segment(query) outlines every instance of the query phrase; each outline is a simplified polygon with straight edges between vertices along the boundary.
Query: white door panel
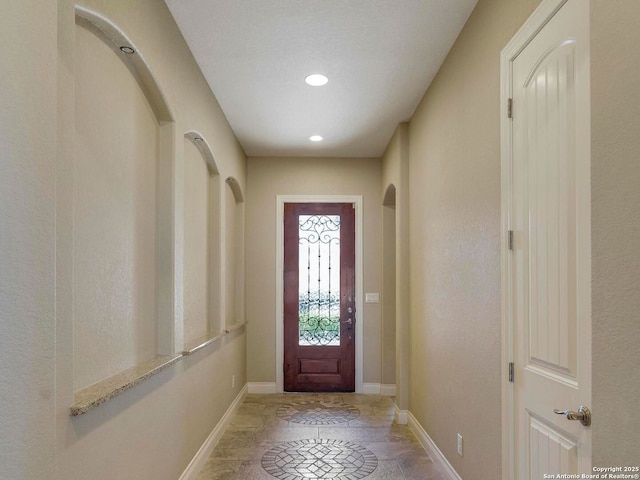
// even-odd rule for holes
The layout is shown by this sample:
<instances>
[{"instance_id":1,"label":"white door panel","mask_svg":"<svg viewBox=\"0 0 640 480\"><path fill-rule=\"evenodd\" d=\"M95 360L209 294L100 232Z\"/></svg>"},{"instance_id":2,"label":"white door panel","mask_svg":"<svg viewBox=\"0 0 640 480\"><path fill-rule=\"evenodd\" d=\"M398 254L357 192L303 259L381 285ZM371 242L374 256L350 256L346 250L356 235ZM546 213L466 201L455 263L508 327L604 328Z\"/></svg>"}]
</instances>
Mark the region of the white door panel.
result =
<instances>
[{"instance_id":1,"label":"white door panel","mask_svg":"<svg viewBox=\"0 0 640 480\"><path fill-rule=\"evenodd\" d=\"M563 432L557 430L553 425L532 416L529 417L529 439L531 462L531 472L530 477L533 479L543 479L545 473L562 473L577 472L578 447L576 439L568 436Z\"/></svg>"},{"instance_id":2,"label":"white door panel","mask_svg":"<svg viewBox=\"0 0 640 480\"><path fill-rule=\"evenodd\" d=\"M518 118L517 125L523 132L520 160L528 159L528 165L517 165L523 169L523 188L528 190L528 202L524 199L522 206L523 233L528 226L528 235L522 238L523 260L528 263L522 266L528 270L528 289L523 292L530 308L524 314L529 323L527 331L527 366L541 374L562 377L572 385L576 385L577 354L575 341L577 300L576 295L577 270L576 259L575 210L571 207L576 204L575 174L576 148L571 134L576 128L575 110L569 106L575 103L574 66L576 43L569 41L546 52L544 58L534 68L518 93L518 101L526 102L522 114L527 117ZM525 51L514 63L514 71L522 75L537 52Z\"/></svg>"},{"instance_id":3,"label":"white door panel","mask_svg":"<svg viewBox=\"0 0 640 480\"><path fill-rule=\"evenodd\" d=\"M511 84L513 100L510 221L514 236L514 249L510 267L511 320L515 374L513 397L515 456L515 472L520 480L538 480L546 473L589 473L591 466L591 428L553 413L554 409L577 411L580 405L591 405L590 207L588 3L581 0L568 0L511 61Z\"/></svg>"}]
</instances>

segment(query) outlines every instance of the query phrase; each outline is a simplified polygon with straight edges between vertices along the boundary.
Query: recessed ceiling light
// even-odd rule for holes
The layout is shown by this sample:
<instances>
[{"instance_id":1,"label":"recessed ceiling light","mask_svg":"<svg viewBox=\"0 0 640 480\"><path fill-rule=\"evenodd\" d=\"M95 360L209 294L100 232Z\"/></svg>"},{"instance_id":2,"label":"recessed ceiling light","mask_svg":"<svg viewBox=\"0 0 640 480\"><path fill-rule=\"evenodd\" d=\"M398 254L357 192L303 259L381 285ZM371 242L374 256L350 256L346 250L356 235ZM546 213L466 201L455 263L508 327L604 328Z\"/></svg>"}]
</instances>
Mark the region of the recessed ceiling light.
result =
<instances>
[{"instance_id":1,"label":"recessed ceiling light","mask_svg":"<svg viewBox=\"0 0 640 480\"><path fill-rule=\"evenodd\" d=\"M135 52L135 51L132 47L128 46L124 45L126 46L121 46L120 49L123 53L130 54L136 53Z\"/></svg>"},{"instance_id":2,"label":"recessed ceiling light","mask_svg":"<svg viewBox=\"0 0 640 480\"><path fill-rule=\"evenodd\" d=\"M305 82L310 85L313 86L322 86L328 83L328 79L325 75L319 74L311 74L305 78Z\"/></svg>"},{"instance_id":3,"label":"recessed ceiling light","mask_svg":"<svg viewBox=\"0 0 640 480\"><path fill-rule=\"evenodd\" d=\"M308 139L314 142L319 142L323 140L323 137L319 135L313 135Z\"/></svg>"}]
</instances>

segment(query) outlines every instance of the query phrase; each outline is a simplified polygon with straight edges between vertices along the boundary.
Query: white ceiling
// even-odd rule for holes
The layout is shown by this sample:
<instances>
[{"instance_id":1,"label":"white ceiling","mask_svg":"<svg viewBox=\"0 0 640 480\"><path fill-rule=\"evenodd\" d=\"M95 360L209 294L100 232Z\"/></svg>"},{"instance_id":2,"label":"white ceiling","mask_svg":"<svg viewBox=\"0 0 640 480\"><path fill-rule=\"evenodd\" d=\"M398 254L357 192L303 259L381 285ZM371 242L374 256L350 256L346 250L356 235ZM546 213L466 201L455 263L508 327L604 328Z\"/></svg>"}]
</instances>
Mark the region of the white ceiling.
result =
<instances>
[{"instance_id":1,"label":"white ceiling","mask_svg":"<svg viewBox=\"0 0 640 480\"><path fill-rule=\"evenodd\" d=\"M165 0L206 78L247 155L252 156L319 156L380 157L398 123L409 120L472 10L478 0ZM323 87L309 87L303 80L312 72L328 75L329 83ZM308 137L315 134L322 135L325 140L318 143L310 142Z\"/></svg>"}]
</instances>

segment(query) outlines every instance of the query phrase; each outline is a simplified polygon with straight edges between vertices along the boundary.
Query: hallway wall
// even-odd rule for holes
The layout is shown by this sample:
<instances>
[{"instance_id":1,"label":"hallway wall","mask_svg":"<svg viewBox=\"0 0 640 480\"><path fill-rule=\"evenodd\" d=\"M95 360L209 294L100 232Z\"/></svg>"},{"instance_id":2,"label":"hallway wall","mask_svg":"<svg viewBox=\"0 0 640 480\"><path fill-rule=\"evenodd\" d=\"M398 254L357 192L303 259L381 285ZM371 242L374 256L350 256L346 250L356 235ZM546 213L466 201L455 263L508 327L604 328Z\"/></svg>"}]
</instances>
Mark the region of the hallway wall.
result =
<instances>
[{"instance_id":1,"label":"hallway wall","mask_svg":"<svg viewBox=\"0 0 640 480\"><path fill-rule=\"evenodd\" d=\"M539 0L480 0L412 118L409 125L410 255L411 316L410 333L410 392L409 409L463 479L496 479L501 477L501 384L500 181L500 51L537 5ZM456 433L464 437L464 457L457 456Z\"/></svg>"},{"instance_id":2,"label":"hallway wall","mask_svg":"<svg viewBox=\"0 0 640 480\"><path fill-rule=\"evenodd\" d=\"M211 146L222 177L234 176L247 194L247 273L248 333L241 330L79 418L68 416L74 389L74 327L73 290L73 185L75 120L75 37L74 2L67 0L7 0L0 16L0 107L0 479L176 479L247 380L275 382L274 317L275 195L280 194L363 194L365 199L365 291L381 292L381 178L398 182L400 162L382 166L377 159L250 159L247 179L245 156L163 2L152 0L82 0L78 2L115 22L140 48L165 94L175 118L173 139L177 168L172 200L179 213L184 189L182 179L183 132L200 130ZM398 238L404 267L411 270L411 343L410 356L411 387L409 408L464 479L500 478L500 223L499 52L537 4L539 0L481 0L410 122L410 242ZM639 305L640 171L638 126L640 70L640 31L636 27L640 3L631 0L592 0L593 361L594 465L622 465L640 457L640 425L634 413L640 381ZM380 382L380 305L365 305L365 382ZM455 433L465 435L465 458L456 456ZM388 158L405 158L397 142ZM181 221L178 213L176 242L181 243ZM234 390L228 380L236 374Z\"/></svg>"},{"instance_id":3,"label":"hallway wall","mask_svg":"<svg viewBox=\"0 0 640 480\"><path fill-rule=\"evenodd\" d=\"M0 19L0 39L5 47L0 52L0 193L0 479L39 479L54 478L55 460L55 431L53 425L55 386L55 255L55 195L57 86L56 81L57 9L54 1L26 2L17 0L3 3Z\"/></svg>"},{"instance_id":4,"label":"hallway wall","mask_svg":"<svg viewBox=\"0 0 640 480\"><path fill-rule=\"evenodd\" d=\"M501 478L501 416L500 247L500 84L499 71L500 51L538 4L539 0L480 0L409 124L410 146L410 272L411 292L410 397L409 408L462 478ZM640 34L634 23L640 16L640 4L633 0L591 0L592 213L593 443L593 466L628 465L640 457L640 419L624 413L634 411L640 383L640 349L636 348L640 333L638 318L640 279L639 249L640 219L636 209L640 205L639 120L640 98L636 91L640 78ZM464 458L456 454L456 435L459 431L464 437ZM385 155L385 171L398 162L398 154Z\"/></svg>"},{"instance_id":5,"label":"hallway wall","mask_svg":"<svg viewBox=\"0 0 640 480\"><path fill-rule=\"evenodd\" d=\"M592 171L592 281L593 429L593 466L637 464L640 457L640 418L632 414L637 408L640 385L640 319L640 215L637 210L640 205L640 134L640 95L637 90L640 83L640 30L636 27L640 15L640 3L635 0L616 0L614 4L605 0L591 0Z\"/></svg>"},{"instance_id":6,"label":"hallway wall","mask_svg":"<svg viewBox=\"0 0 640 480\"><path fill-rule=\"evenodd\" d=\"M248 158L247 190L246 238L248 346L248 382L276 382L275 359L275 317L276 201L277 195L363 195L364 281L364 292L381 292L382 229L380 185L381 181L380 160L357 158ZM359 317L364 329L364 383L381 383L381 304L364 304L364 312Z\"/></svg>"},{"instance_id":7,"label":"hallway wall","mask_svg":"<svg viewBox=\"0 0 640 480\"><path fill-rule=\"evenodd\" d=\"M396 129L386 149L382 159L382 173L381 196L385 199L391 187L395 193L394 206L395 239L393 243L396 248L395 259L391 262L395 267L395 271L392 275L395 285L395 292L385 291L383 302L387 301L390 295L396 295L392 302L395 309L393 318L396 330L394 335L396 344L393 349L396 355L395 364L396 404L401 411L407 411L409 404L409 351L407 347L409 343L409 258L409 161L409 123L402 123ZM383 270L383 275L386 279L387 272Z\"/></svg>"},{"instance_id":8,"label":"hallway wall","mask_svg":"<svg viewBox=\"0 0 640 480\"><path fill-rule=\"evenodd\" d=\"M90 94L84 99L102 109L114 108L116 115L86 115L76 120L77 95L86 90L76 87L76 34L75 3L69 0L5 1L0 19L0 36L6 48L0 54L0 156L0 378L0 478L27 480L177 479L246 383L246 336L242 328L79 417L70 417L69 408L74 402L74 372L81 372L73 341L82 342L83 355L91 355L91 345L74 331L86 321L95 323L87 332L93 341L100 342L102 322L76 314L75 301L85 299L74 280L74 242L79 242L73 216L89 206L76 195L85 183L73 184L80 164L87 156L75 155L78 134L93 158L112 159L122 147L136 140L138 114L145 112L144 101L126 117L119 106ZM85 269L91 275L132 274L169 308L167 320L175 322L167 345L157 339L158 348L180 352L183 345L183 257L184 227L184 133L196 130L207 140L221 176L233 176L245 190L246 158L164 3L153 0L80 0L80 4L117 25L135 45L145 59L165 97L174 120L159 123L161 138L156 148L172 151L168 170L173 177L169 190L158 194L174 218L161 226L176 257L158 268L169 268L162 275L135 268L118 254L102 268ZM121 142L102 146L85 135L88 130L104 125L121 128ZM149 208L149 218L140 217L133 221L132 236L143 223L149 230L145 243L153 242L155 214ZM84 60L100 62L111 55L122 76L127 74L108 48L103 55L83 55ZM88 171L118 185L117 169L107 168L105 172ZM158 277L168 282L172 299L159 295ZM166 247L166 241L141 250L144 255ZM109 67L105 76L90 79L108 84ZM156 196L150 179L147 200ZM136 91L135 81L121 95ZM107 242L95 251L114 247ZM134 187L123 198L138 193ZM81 384L99 379L86 377ZM231 387L231 375L235 375L235 388ZM115 130L105 129L105 138Z\"/></svg>"}]
</instances>

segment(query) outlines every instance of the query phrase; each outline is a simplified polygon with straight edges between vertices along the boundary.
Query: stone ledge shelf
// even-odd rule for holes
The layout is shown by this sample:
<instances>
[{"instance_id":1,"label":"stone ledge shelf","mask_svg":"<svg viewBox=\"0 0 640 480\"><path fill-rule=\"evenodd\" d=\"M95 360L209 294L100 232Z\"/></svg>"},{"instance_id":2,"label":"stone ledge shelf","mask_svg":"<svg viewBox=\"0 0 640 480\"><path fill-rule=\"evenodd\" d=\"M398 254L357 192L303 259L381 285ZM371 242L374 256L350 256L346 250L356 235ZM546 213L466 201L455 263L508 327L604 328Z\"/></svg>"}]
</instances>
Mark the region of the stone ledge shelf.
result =
<instances>
[{"instance_id":1,"label":"stone ledge shelf","mask_svg":"<svg viewBox=\"0 0 640 480\"><path fill-rule=\"evenodd\" d=\"M183 356L188 356L193 354L206 347L207 346L212 344L223 337L226 332L222 331L212 337L208 336L203 336L196 340L185 345L185 349L183 352Z\"/></svg>"},{"instance_id":2,"label":"stone ledge shelf","mask_svg":"<svg viewBox=\"0 0 640 480\"><path fill-rule=\"evenodd\" d=\"M150 360L76 392L74 396L75 403L70 408L70 415L75 416L81 415L147 379L174 364L184 355L182 353L177 355L159 356Z\"/></svg>"},{"instance_id":3,"label":"stone ledge shelf","mask_svg":"<svg viewBox=\"0 0 640 480\"><path fill-rule=\"evenodd\" d=\"M226 334L232 333L233 332L247 325L247 324L246 320L245 322L238 323L227 326L224 332Z\"/></svg>"}]
</instances>

